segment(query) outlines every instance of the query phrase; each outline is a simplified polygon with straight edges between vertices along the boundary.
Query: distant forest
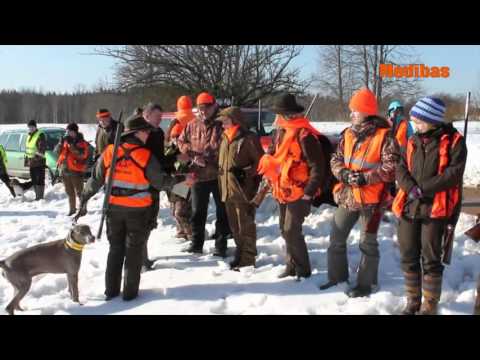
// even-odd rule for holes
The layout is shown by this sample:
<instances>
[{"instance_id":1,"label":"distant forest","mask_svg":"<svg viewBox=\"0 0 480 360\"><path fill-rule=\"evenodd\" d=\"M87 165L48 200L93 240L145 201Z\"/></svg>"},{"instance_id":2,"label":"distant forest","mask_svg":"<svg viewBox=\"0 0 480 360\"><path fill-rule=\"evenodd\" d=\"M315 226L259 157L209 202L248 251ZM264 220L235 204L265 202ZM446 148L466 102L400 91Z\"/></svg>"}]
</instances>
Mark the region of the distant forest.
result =
<instances>
[{"instance_id":1,"label":"distant forest","mask_svg":"<svg viewBox=\"0 0 480 360\"><path fill-rule=\"evenodd\" d=\"M26 123L33 118L39 123L67 123L71 122L84 123L96 123L95 113L100 108L108 108L112 113L115 119L121 110L125 111L124 118L132 113L135 108L143 106L150 101L159 103L165 111L176 111L176 100L179 96L184 95L180 89L161 87L143 87L126 90L101 89L96 91L80 91L68 94L60 94L52 92L42 92L26 90L18 91L8 90L0 91L0 124ZM339 111L337 99L330 96L319 96L317 101L311 112L310 117L312 121L349 121L347 107L343 112ZM447 103L447 118L453 120L462 120L464 116L465 98L461 95L453 96L445 94L436 94ZM300 103L307 107L313 98L313 94L306 94L297 98ZM472 102L470 112L470 120L479 120L480 111ZM380 115L384 114L391 98L384 98L380 105ZM405 107L408 112L416 99L405 99ZM271 102L271 97L262 100L262 107L266 110ZM189 94L193 101L197 94Z\"/></svg>"}]
</instances>

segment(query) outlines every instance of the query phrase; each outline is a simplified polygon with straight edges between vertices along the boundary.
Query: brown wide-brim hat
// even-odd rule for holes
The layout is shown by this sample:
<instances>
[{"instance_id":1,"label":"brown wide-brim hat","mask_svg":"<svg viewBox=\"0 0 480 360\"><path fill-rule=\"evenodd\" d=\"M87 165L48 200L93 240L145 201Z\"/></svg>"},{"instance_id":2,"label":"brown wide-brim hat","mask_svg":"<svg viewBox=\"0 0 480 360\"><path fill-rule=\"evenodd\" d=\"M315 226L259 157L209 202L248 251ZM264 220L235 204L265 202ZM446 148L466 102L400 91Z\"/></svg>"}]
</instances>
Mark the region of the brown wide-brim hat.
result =
<instances>
[{"instance_id":1,"label":"brown wide-brim hat","mask_svg":"<svg viewBox=\"0 0 480 360\"><path fill-rule=\"evenodd\" d=\"M134 115L132 116L126 120L124 132L121 135L122 137L137 132L137 131L146 130L154 131L156 127L154 127L145 120L142 116Z\"/></svg>"},{"instance_id":2,"label":"brown wide-brim hat","mask_svg":"<svg viewBox=\"0 0 480 360\"><path fill-rule=\"evenodd\" d=\"M235 106L231 106L223 109L219 112L217 116L217 120L223 122L226 118L231 119L231 121L235 124L237 124L245 128L248 128L246 119L244 114L241 110L240 107Z\"/></svg>"},{"instance_id":3,"label":"brown wide-brim hat","mask_svg":"<svg viewBox=\"0 0 480 360\"><path fill-rule=\"evenodd\" d=\"M292 114L304 112L305 108L297 103L294 95L289 93L283 93L275 98L272 106L271 107L271 111L278 114Z\"/></svg>"}]
</instances>

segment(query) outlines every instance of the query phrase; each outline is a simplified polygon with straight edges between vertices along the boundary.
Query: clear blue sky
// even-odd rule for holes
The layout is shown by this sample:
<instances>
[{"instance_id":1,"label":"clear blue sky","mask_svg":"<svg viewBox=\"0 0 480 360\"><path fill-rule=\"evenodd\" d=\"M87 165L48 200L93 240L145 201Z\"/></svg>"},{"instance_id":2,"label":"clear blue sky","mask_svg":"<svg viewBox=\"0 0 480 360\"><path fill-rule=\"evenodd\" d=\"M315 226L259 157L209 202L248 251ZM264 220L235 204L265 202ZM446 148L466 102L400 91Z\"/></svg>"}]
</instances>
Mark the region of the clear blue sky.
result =
<instances>
[{"instance_id":1,"label":"clear blue sky","mask_svg":"<svg viewBox=\"0 0 480 360\"><path fill-rule=\"evenodd\" d=\"M60 46L43 45L17 46L7 45L9 46L0 46L0 89L40 88L46 91L69 92L74 90L75 86L81 84L90 89L101 80L112 81L114 70L114 61L108 57L89 55L85 55L93 52L94 46L72 46L68 45ZM452 93L463 93L468 90L480 89L480 46L434 45L430 46L418 46L414 47L424 64L432 66L450 66L450 77L446 79L429 79L422 82L427 93L440 91ZM307 76L316 71L317 57L317 46L305 46L301 56L295 61L296 65L301 67L303 75Z\"/></svg>"}]
</instances>

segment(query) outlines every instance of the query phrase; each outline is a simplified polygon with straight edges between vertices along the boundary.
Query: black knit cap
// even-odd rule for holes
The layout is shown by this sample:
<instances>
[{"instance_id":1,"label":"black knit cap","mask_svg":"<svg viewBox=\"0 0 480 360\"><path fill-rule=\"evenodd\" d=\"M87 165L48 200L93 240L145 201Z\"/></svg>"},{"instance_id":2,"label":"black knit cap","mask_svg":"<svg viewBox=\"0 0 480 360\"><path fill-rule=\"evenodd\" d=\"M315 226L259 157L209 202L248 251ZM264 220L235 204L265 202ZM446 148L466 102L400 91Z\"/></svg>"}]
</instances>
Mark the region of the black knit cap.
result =
<instances>
[{"instance_id":1,"label":"black knit cap","mask_svg":"<svg viewBox=\"0 0 480 360\"><path fill-rule=\"evenodd\" d=\"M73 131L78 132L79 130L79 128L77 124L75 123L69 123L67 127L68 132L69 131Z\"/></svg>"},{"instance_id":2,"label":"black knit cap","mask_svg":"<svg viewBox=\"0 0 480 360\"><path fill-rule=\"evenodd\" d=\"M27 124L28 127L32 126L37 127L37 125L36 121L32 119L33 120L30 120Z\"/></svg>"}]
</instances>

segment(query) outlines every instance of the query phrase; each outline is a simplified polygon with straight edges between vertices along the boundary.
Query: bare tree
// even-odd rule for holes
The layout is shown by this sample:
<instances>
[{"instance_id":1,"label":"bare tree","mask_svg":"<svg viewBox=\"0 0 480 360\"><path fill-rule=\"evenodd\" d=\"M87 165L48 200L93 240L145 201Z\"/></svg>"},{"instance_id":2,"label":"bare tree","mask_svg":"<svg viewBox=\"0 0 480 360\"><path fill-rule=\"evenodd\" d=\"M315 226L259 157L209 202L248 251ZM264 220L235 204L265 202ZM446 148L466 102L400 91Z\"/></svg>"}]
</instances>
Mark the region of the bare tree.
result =
<instances>
[{"instance_id":1,"label":"bare tree","mask_svg":"<svg viewBox=\"0 0 480 360\"><path fill-rule=\"evenodd\" d=\"M112 57L118 60L118 65L116 75L117 86L121 89L125 89L144 86L163 85L174 87L190 94L206 91L212 91L218 98L229 99L233 97L235 104L240 105L254 104L260 99L269 95L273 95L283 90L301 94L310 85L309 81L300 79L300 69L291 67L291 61L300 54L302 47L283 45L278 46L268 45L130 45L121 47L100 47L95 50L96 54Z\"/></svg>"},{"instance_id":2,"label":"bare tree","mask_svg":"<svg viewBox=\"0 0 480 360\"><path fill-rule=\"evenodd\" d=\"M321 92L327 95L331 95L338 100L338 110L343 114L346 110L346 102L351 96L357 85L354 73L354 68L350 60L350 55L348 51L348 46L342 45L327 45L325 46L320 46L318 50L318 55L319 59L318 64L319 70L318 75L314 76L315 83Z\"/></svg>"},{"instance_id":3,"label":"bare tree","mask_svg":"<svg viewBox=\"0 0 480 360\"><path fill-rule=\"evenodd\" d=\"M411 46L397 45L330 45L319 47L319 74L317 78L317 83L320 89L337 98L342 109L346 108L346 102L352 95L353 91L361 87L366 87L373 91L379 101L395 96L405 98L417 96L422 91L420 78L389 78L380 76L380 64L391 64L395 66L400 66L420 63L419 58Z\"/></svg>"}]
</instances>

